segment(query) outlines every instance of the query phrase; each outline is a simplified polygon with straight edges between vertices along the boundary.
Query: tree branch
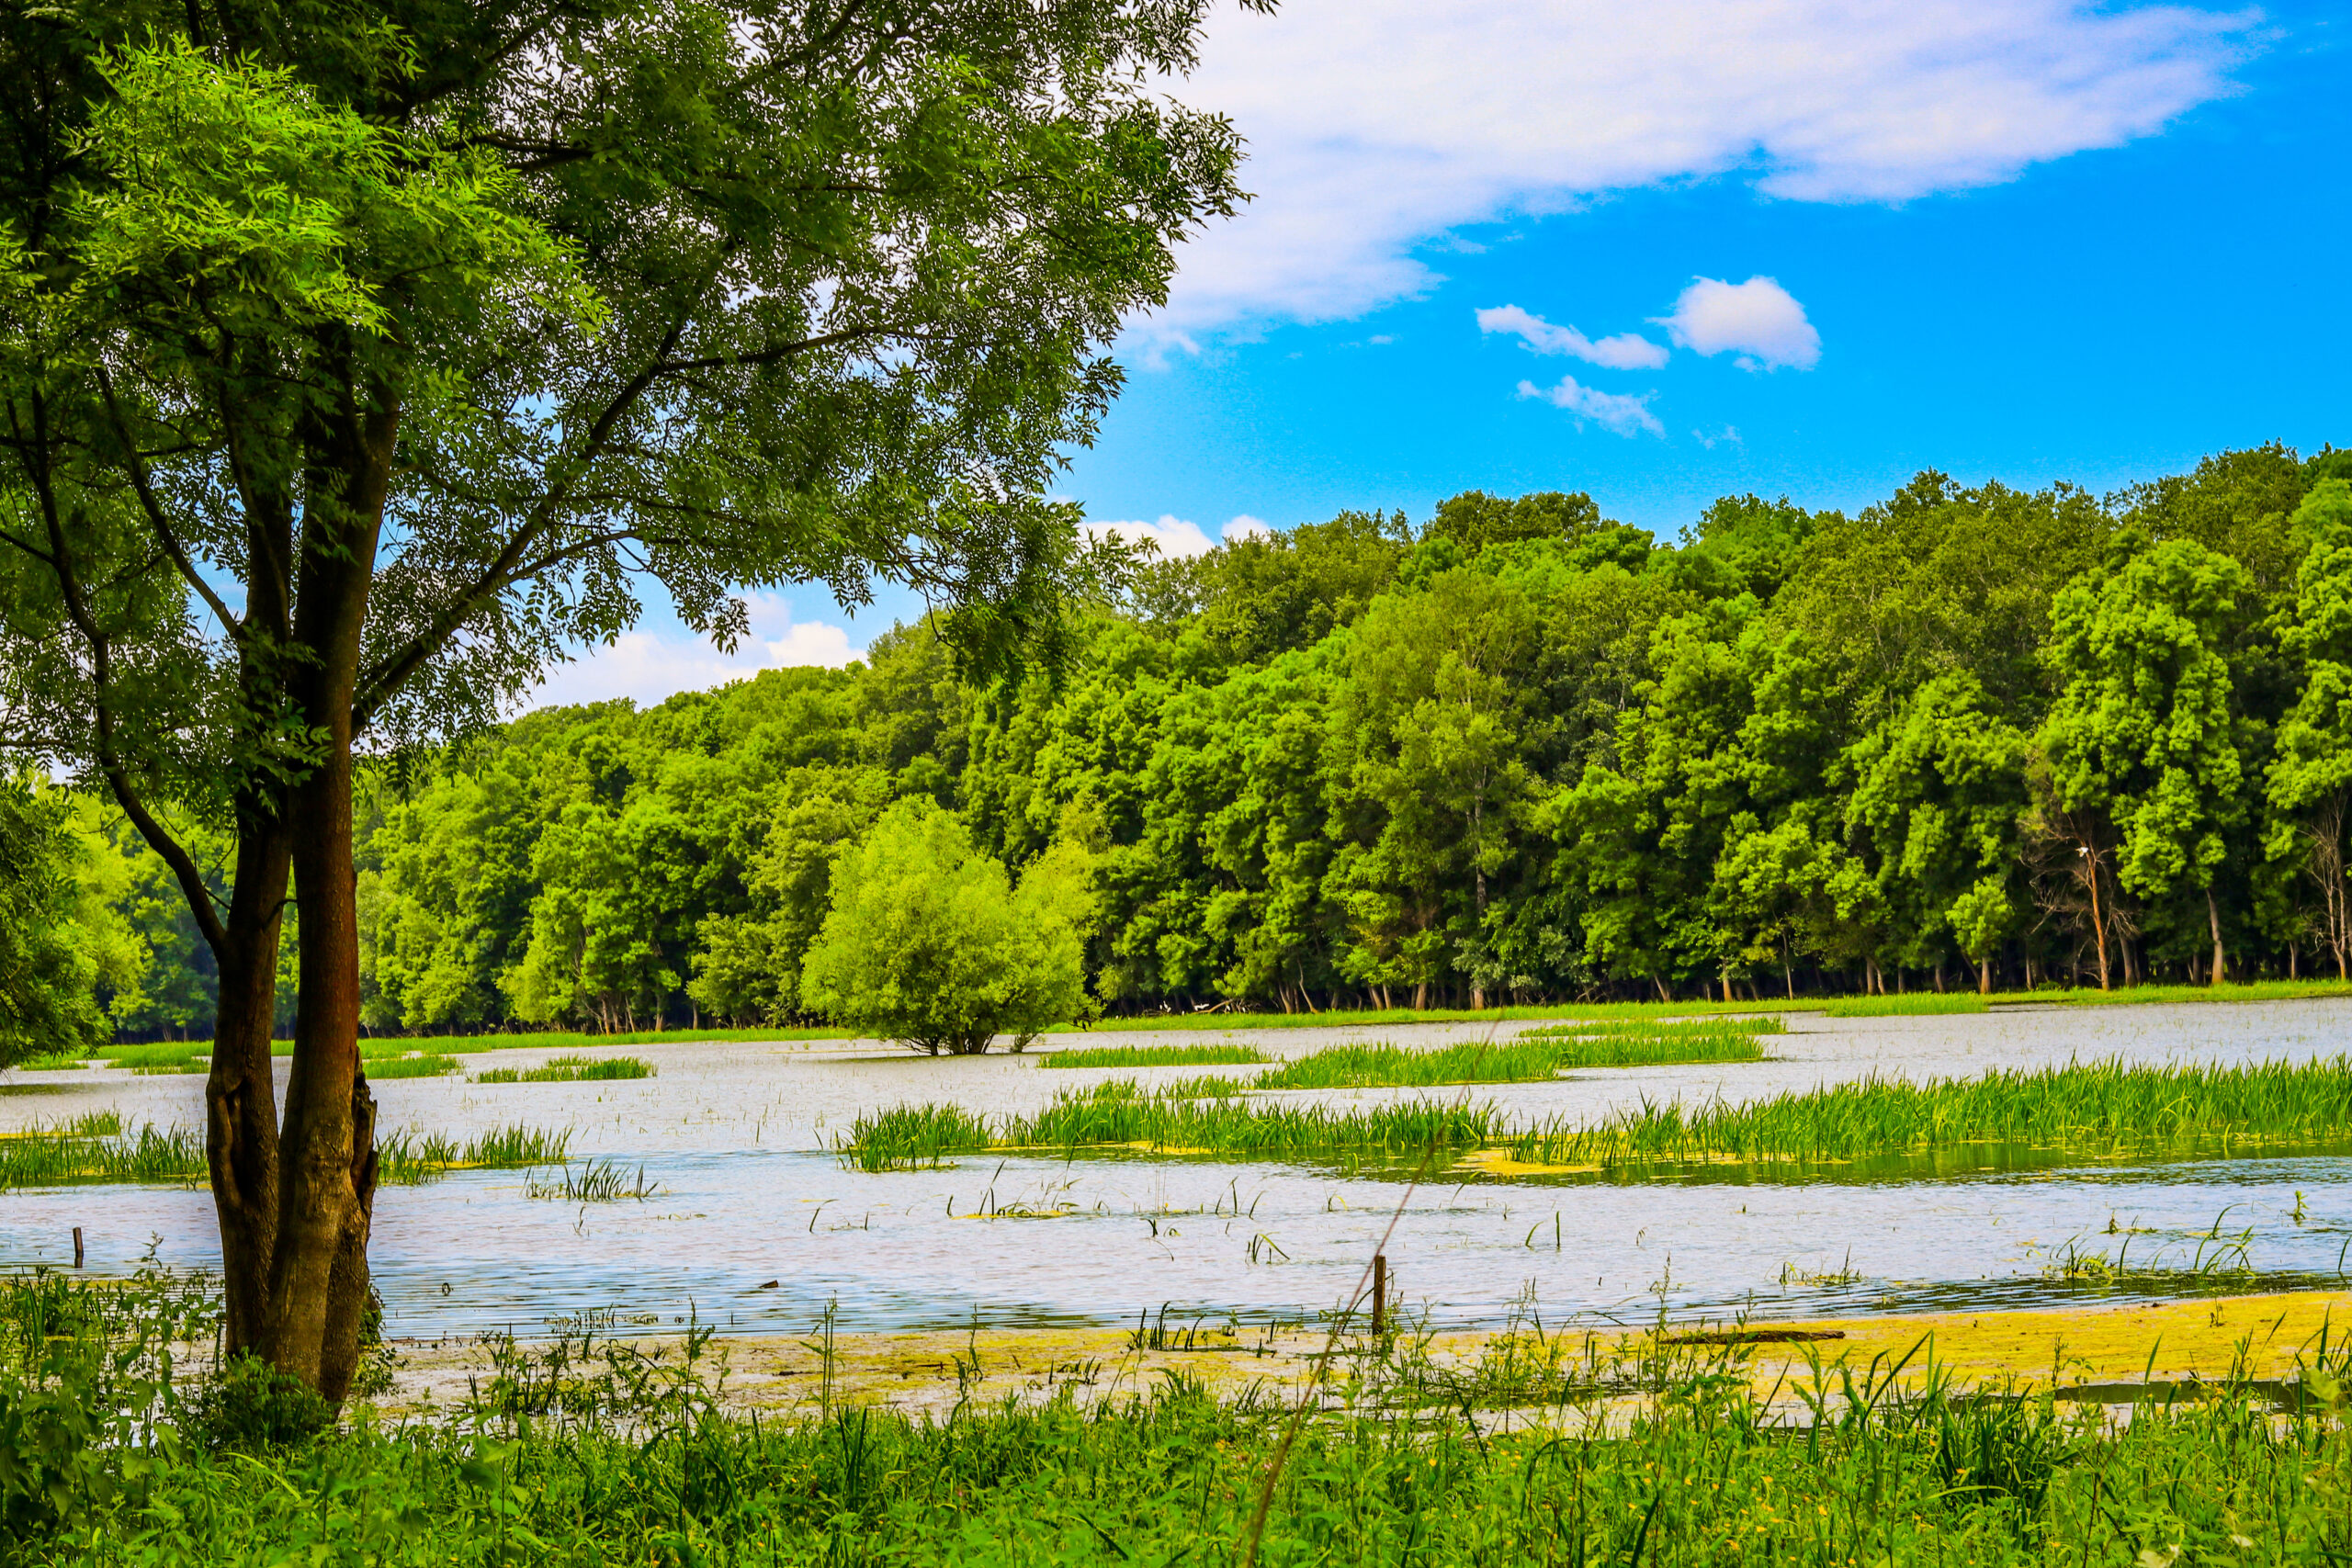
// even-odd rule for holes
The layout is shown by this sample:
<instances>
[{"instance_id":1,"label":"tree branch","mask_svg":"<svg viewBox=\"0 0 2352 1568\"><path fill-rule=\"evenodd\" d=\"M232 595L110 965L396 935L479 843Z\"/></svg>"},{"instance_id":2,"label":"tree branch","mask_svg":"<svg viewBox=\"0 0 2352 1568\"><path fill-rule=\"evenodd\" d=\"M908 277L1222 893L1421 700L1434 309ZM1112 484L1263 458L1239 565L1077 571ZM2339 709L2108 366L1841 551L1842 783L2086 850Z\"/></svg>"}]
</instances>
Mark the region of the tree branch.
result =
<instances>
[{"instance_id":1,"label":"tree branch","mask_svg":"<svg viewBox=\"0 0 2352 1568\"><path fill-rule=\"evenodd\" d=\"M121 415L111 378L101 362L96 370L109 420L123 445L125 471L153 532L180 575L203 600L234 641L242 646L245 637L245 626L200 575L175 533L153 489L145 465Z\"/></svg>"}]
</instances>

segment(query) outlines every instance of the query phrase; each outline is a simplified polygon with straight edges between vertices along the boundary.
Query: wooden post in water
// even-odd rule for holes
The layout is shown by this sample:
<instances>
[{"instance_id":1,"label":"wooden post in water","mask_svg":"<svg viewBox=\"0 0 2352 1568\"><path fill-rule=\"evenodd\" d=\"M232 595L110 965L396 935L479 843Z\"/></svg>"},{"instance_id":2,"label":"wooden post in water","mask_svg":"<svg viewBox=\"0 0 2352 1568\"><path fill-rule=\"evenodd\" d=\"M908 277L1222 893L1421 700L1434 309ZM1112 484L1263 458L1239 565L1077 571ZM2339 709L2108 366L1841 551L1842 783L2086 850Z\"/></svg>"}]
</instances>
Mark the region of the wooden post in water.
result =
<instances>
[{"instance_id":1,"label":"wooden post in water","mask_svg":"<svg viewBox=\"0 0 2352 1568\"><path fill-rule=\"evenodd\" d=\"M1373 1334L1376 1336L1385 1332L1387 1266L1385 1253L1376 1253L1373 1264L1372 1312L1371 1325Z\"/></svg>"},{"instance_id":2,"label":"wooden post in water","mask_svg":"<svg viewBox=\"0 0 2352 1568\"><path fill-rule=\"evenodd\" d=\"M78 1269L83 1268L85 1256L83 1228L77 1225L73 1228L74 1256L74 1267Z\"/></svg>"}]
</instances>

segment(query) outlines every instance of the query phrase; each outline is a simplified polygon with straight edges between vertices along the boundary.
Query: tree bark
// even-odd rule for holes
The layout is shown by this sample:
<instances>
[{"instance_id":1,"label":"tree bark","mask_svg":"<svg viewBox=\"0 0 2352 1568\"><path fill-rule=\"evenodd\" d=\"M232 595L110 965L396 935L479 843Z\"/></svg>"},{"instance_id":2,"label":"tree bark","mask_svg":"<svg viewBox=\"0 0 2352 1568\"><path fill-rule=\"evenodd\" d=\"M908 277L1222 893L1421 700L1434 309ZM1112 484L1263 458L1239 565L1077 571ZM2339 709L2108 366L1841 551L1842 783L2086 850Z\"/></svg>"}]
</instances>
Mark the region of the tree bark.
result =
<instances>
[{"instance_id":1,"label":"tree bark","mask_svg":"<svg viewBox=\"0 0 2352 1568\"><path fill-rule=\"evenodd\" d=\"M367 1252L378 1169L374 1107L358 1055L358 938L352 840L354 706L361 645L397 427L396 403L379 388L370 406L348 406L317 431L310 445L318 464L308 479L293 629L295 640L309 655L288 683L318 752L288 793L287 826L300 924L298 952L299 1012L278 1152L278 1200L263 1354L280 1370L310 1382L330 1403L342 1403L357 1365L359 1331L369 1289Z\"/></svg>"},{"instance_id":2,"label":"tree bark","mask_svg":"<svg viewBox=\"0 0 2352 1568\"><path fill-rule=\"evenodd\" d=\"M2226 976L2226 958L2215 897L2210 883L2205 890L2209 914L2209 922L2213 944L2211 984L2218 987L2224 983Z\"/></svg>"},{"instance_id":3,"label":"tree bark","mask_svg":"<svg viewBox=\"0 0 2352 1568\"><path fill-rule=\"evenodd\" d=\"M268 1337L271 1266L277 1237L279 1190L278 1132L272 1058L277 975L291 848L283 823L267 802L241 803L236 877L215 958L219 976L219 1002L207 1087L207 1157L221 1241L225 1346L229 1353L265 1352Z\"/></svg>"}]
</instances>

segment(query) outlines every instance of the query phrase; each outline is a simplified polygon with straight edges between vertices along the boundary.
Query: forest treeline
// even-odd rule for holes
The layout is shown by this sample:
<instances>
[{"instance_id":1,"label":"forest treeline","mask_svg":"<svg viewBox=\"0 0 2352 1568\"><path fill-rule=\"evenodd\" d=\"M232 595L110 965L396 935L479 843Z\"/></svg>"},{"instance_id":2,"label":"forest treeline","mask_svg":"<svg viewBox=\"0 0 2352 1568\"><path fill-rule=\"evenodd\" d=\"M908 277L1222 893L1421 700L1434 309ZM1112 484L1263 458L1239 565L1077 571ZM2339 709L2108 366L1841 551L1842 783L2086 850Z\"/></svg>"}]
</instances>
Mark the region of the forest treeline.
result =
<instances>
[{"instance_id":1,"label":"forest treeline","mask_svg":"<svg viewBox=\"0 0 2352 1568\"><path fill-rule=\"evenodd\" d=\"M1068 667L975 688L923 626L898 628L845 671L791 668L638 711L626 702L540 710L442 751L380 761L368 772L358 842L367 1020L384 1032L559 1023L616 1029L805 1017L800 976L843 854L896 800L934 799L1015 874L1055 846L1089 888L1087 980L1106 1010L1486 1004L1591 996L1690 997L2346 972L2352 950L2345 852L2352 780L2352 451L2301 457L2273 444L2102 498L2079 489L1967 488L1931 471L1854 516L1747 496L1720 500L1676 541L1607 520L1584 494L1457 495L1424 523L1368 512L1147 566L1080 626ZM96 997L127 1034L202 1032L211 1007L205 957L168 876L97 800L75 797L71 820Z\"/></svg>"}]
</instances>

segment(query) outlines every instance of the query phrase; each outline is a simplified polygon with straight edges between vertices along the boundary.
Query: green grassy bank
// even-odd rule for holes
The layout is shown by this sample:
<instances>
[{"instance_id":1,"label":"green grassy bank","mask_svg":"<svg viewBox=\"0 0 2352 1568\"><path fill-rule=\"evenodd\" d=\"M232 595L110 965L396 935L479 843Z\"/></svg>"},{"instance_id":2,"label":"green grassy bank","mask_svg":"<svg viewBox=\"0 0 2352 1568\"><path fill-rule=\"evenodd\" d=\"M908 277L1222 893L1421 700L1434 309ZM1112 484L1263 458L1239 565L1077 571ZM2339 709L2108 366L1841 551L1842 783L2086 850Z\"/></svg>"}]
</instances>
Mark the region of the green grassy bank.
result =
<instances>
[{"instance_id":1,"label":"green grassy bank","mask_svg":"<svg viewBox=\"0 0 2352 1568\"><path fill-rule=\"evenodd\" d=\"M1736 1348L1690 1348L1565 1359L1512 1335L1467 1365L1437 1365L1415 1336L1341 1340L1316 1404L1279 1388L1223 1401L1180 1375L1122 1391L1073 1366L1037 1402L959 1404L945 1420L835 1404L824 1377L799 1410L740 1420L718 1406L707 1345L654 1355L609 1340L500 1351L497 1370L439 1418L322 1427L320 1409L257 1371L195 1377L162 1346L203 1337L203 1303L185 1289L90 1290L51 1279L0 1285L0 1551L9 1562L118 1568L220 1564L777 1568L899 1563L970 1568L1392 1563L1437 1568L1713 1568L1741 1562L1906 1568L2343 1563L2352 1551L2352 1440L2344 1424L2344 1356L2324 1341L2303 1361L2300 1399L2283 1415L2252 1384L2221 1374L2190 1399L2152 1392L2119 1424L2044 1396L1962 1388L1934 1373L1898 1386L1892 1363L1790 1379L1779 1406L1758 1401Z\"/></svg>"}]
</instances>

